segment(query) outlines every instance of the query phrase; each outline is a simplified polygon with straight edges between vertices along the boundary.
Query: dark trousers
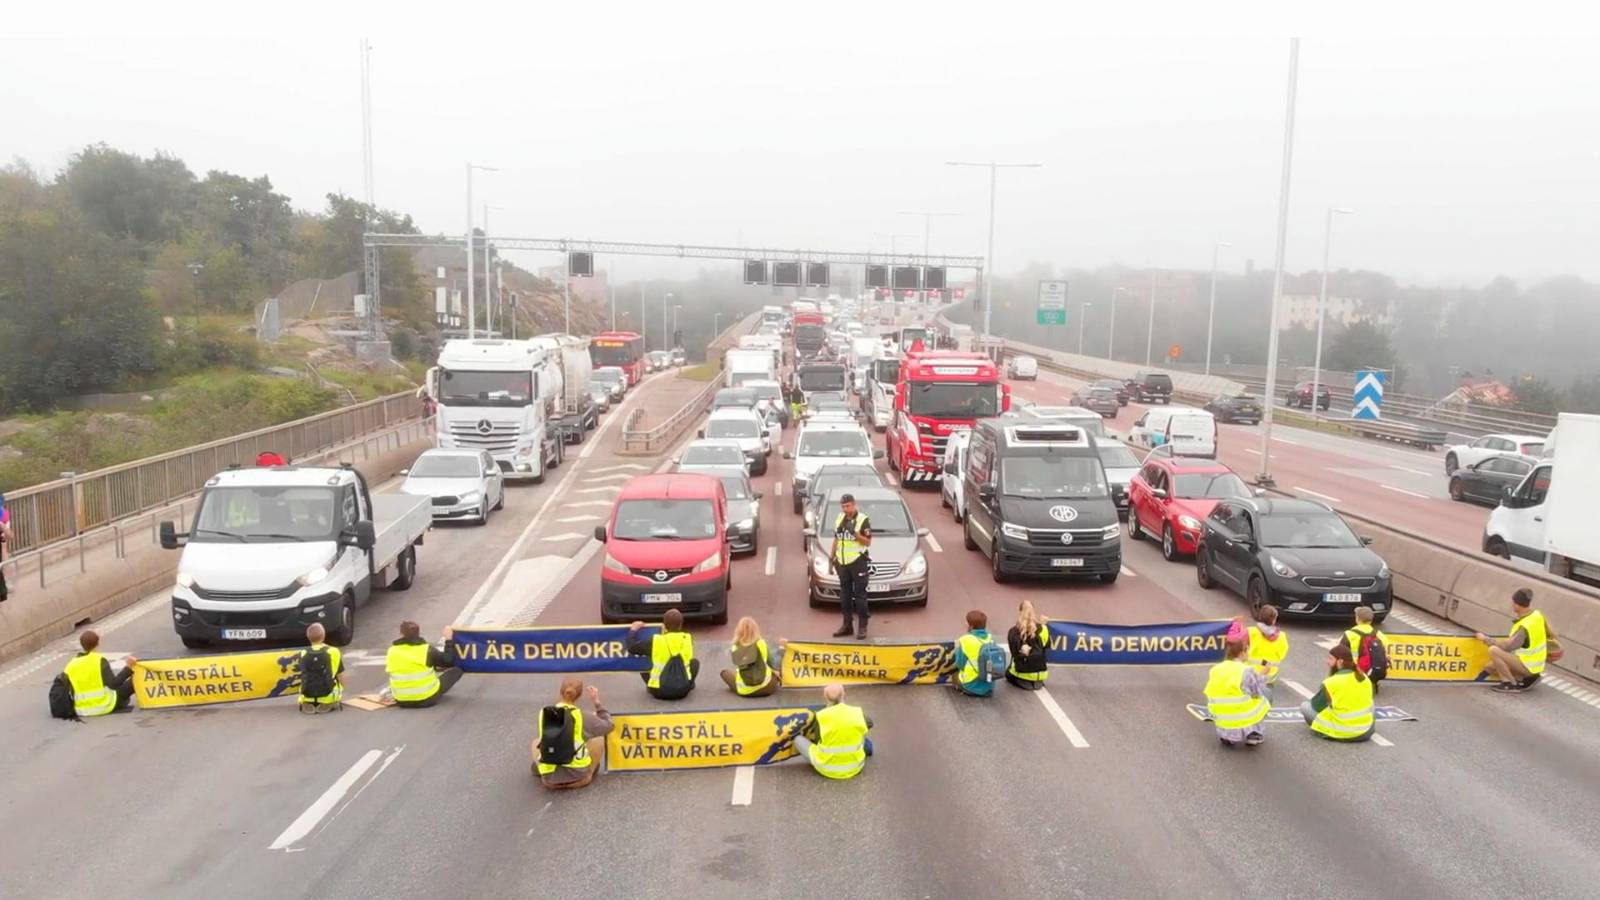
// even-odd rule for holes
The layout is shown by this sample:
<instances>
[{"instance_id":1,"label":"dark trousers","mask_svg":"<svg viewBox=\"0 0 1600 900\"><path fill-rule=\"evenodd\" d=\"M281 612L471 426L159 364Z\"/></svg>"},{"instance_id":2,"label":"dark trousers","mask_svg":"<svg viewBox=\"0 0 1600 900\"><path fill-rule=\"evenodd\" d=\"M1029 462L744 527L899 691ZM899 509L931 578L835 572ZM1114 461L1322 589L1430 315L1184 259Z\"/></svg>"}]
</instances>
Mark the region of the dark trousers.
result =
<instances>
[{"instance_id":1,"label":"dark trousers","mask_svg":"<svg viewBox=\"0 0 1600 900\"><path fill-rule=\"evenodd\" d=\"M868 605L868 582L870 578L870 563L864 555L847 566L841 564L835 568L840 581L840 602L844 628L851 627L854 614L857 629L864 629L870 616Z\"/></svg>"},{"instance_id":2,"label":"dark trousers","mask_svg":"<svg viewBox=\"0 0 1600 900\"><path fill-rule=\"evenodd\" d=\"M437 672L440 686L438 691L432 696L420 701L396 701L397 706L409 708L422 708L431 707L442 697L459 681L463 674L463 670L458 667L452 667Z\"/></svg>"},{"instance_id":3,"label":"dark trousers","mask_svg":"<svg viewBox=\"0 0 1600 900\"><path fill-rule=\"evenodd\" d=\"M5 558L6 542L0 540L0 602L4 602L7 598L8 594L8 589L5 580L3 562Z\"/></svg>"},{"instance_id":4,"label":"dark trousers","mask_svg":"<svg viewBox=\"0 0 1600 900\"><path fill-rule=\"evenodd\" d=\"M642 681L646 683L648 693L654 698L666 700L673 700L682 699L694 690L695 684L700 668L700 661L697 657L689 661L688 670L689 674L686 686L679 686L668 684L664 678L660 688L648 688L649 672L639 672Z\"/></svg>"},{"instance_id":5,"label":"dark trousers","mask_svg":"<svg viewBox=\"0 0 1600 900\"><path fill-rule=\"evenodd\" d=\"M106 687L116 692L116 701L113 712L121 712L130 709L135 686L132 681L133 669L129 667L125 667L115 673L111 683Z\"/></svg>"}]
</instances>

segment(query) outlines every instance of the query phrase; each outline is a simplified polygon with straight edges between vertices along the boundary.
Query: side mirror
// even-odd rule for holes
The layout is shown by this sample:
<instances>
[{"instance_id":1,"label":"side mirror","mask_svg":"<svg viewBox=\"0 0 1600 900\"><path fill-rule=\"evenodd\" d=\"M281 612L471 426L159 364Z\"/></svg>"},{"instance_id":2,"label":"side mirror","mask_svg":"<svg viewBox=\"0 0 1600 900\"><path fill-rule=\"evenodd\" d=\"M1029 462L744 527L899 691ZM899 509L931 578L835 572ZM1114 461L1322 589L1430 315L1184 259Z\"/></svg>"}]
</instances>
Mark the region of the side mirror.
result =
<instances>
[{"instance_id":1,"label":"side mirror","mask_svg":"<svg viewBox=\"0 0 1600 900\"><path fill-rule=\"evenodd\" d=\"M765 493L758 491L752 493L753 499L758 501L762 499Z\"/></svg>"},{"instance_id":2,"label":"side mirror","mask_svg":"<svg viewBox=\"0 0 1600 900\"><path fill-rule=\"evenodd\" d=\"M1261 497L1266 495L1266 490L1263 488L1255 488L1252 492L1254 496Z\"/></svg>"},{"instance_id":3,"label":"side mirror","mask_svg":"<svg viewBox=\"0 0 1600 900\"><path fill-rule=\"evenodd\" d=\"M816 536L816 532L814 528L810 527L802 528L802 535L807 538L811 538Z\"/></svg>"},{"instance_id":4,"label":"side mirror","mask_svg":"<svg viewBox=\"0 0 1600 900\"><path fill-rule=\"evenodd\" d=\"M1509 486L1502 487L1502 493L1501 504L1509 508L1516 508L1516 498L1513 487Z\"/></svg>"},{"instance_id":5,"label":"side mirror","mask_svg":"<svg viewBox=\"0 0 1600 900\"><path fill-rule=\"evenodd\" d=\"M373 523L367 519L356 523L353 529L353 540L354 546L363 551L369 551L375 546L375 529Z\"/></svg>"},{"instance_id":6,"label":"side mirror","mask_svg":"<svg viewBox=\"0 0 1600 900\"><path fill-rule=\"evenodd\" d=\"M788 450L784 450L782 453L782 458L787 460L791 460L794 458L792 452Z\"/></svg>"},{"instance_id":7,"label":"side mirror","mask_svg":"<svg viewBox=\"0 0 1600 900\"><path fill-rule=\"evenodd\" d=\"M403 476L408 476L410 471L409 468L404 468L398 471L398 475Z\"/></svg>"},{"instance_id":8,"label":"side mirror","mask_svg":"<svg viewBox=\"0 0 1600 900\"><path fill-rule=\"evenodd\" d=\"M704 439L706 435L705 431L706 430L702 429L697 431L697 438Z\"/></svg>"},{"instance_id":9,"label":"side mirror","mask_svg":"<svg viewBox=\"0 0 1600 900\"><path fill-rule=\"evenodd\" d=\"M179 536L175 530L175 524L171 521L162 521L159 526L159 538L161 547L168 550L177 549L181 546Z\"/></svg>"},{"instance_id":10,"label":"side mirror","mask_svg":"<svg viewBox=\"0 0 1600 900\"><path fill-rule=\"evenodd\" d=\"M1162 500L1168 499L1169 495L1165 489L1159 488L1153 488L1150 492L1154 498Z\"/></svg>"},{"instance_id":11,"label":"side mirror","mask_svg":"<svg viewBox=\"0 0 1600 900\"><path fill-rule=\"evenodd\" d=\"M916 534L920 537L926 537L930 534L930 530L925 527L920 527L916 529Z\"/></svg>"},{"instance_id":12,"label":"side mirror","mask_svg":"<svg viewBox=\"0 0 1600 900\"><path fill-rule=\"evenodd\" d=\"M671 460L672 464L676 465L680 464L680 457L672 457Z\"/></svg>"},{"instance_id":13,"label":"side mirror","mask_svg":"<svg viewBox=\"0 0 1600 900\"><path fill-rule=\"evenodd\" d=\"M1368 535L1364 535L1359 537L1361 542L1364 546L1371 546L1375 541L1375 537Z\"/></svg>"},{"instance_id":14,"label":"side mirror","mask_svg":"<svg viewBox=\"0 0 1600 900\"><path fill-rule=\"evenodd\" d=\"M594 538L602 543L607 541L607 530L605 525L597 525L594 529Z\"/></svg>"},{"instance_id":15,"label":"side mirror","mask_svg":"<svg viewBox=\"0 0 1600 900\"><path fill-rule=\"evenodd\" d=\"M872 458L876 460L879 459L883 459L885 456L885 451L881 449L874 449Z\"/></svg>"},{"instance_id":16,"label":"side mirror","mask_svg":"<svg viewBox=\"0 0 1600 900\"><path fill-rule=\"evenodd\" d=\"M978 497L982 500L992 500L996 494L995 485L991 482L986 482L978 485L977 492Z\"/></svg>"}]
</instances>

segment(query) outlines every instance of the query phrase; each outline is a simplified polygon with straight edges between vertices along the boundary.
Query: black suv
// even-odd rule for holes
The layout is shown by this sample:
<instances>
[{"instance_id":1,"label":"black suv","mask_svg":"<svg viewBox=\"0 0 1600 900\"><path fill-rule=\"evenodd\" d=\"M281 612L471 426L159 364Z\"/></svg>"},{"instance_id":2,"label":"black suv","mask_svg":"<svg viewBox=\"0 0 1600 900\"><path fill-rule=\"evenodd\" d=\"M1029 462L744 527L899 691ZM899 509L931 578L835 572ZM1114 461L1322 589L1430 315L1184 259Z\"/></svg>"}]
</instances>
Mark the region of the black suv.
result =
<instances>
[{"instance_id":1,"label":"black suv","mask_svg":"<svg viewBox=\"0 0 1600 900\"><path fill-rule=\"evenodd\" d=\"M1015 418L979 420L972 431L963 475L963 536L966 549L983 551L990 559L993 579L1002 583L1014 575L1045 576L1095 576L1107 584L1115 582L1121 570L1119 514L1093 436L1084 429L1071 424L1042 421L1032 425Z\"/></svg>"},{"instance_id":2,"label":"black suv","mask_svg":"<svg viewBox=\"0 0 1600 900\"><path fill-rule=\"evenodd\" d=\"M1158 402L1170 405L1173 386L1170 376L1164 373L1139 373L1125 383L1131 400L1144 403Z\"/></svg>"},{"instance_id":3,"label":"black suv","mask_svg":"<svg viewBox=\"0 0 1600 900\"><path fill-rule=\"evenodd\" d=\"M1257 397L1248 394L1224 395L1216 397L1202 407L1209 412L1220 422L1235 422L1252 425L1260 423L1263 413L1261 405Z\"/></svg>"}]
</instances>

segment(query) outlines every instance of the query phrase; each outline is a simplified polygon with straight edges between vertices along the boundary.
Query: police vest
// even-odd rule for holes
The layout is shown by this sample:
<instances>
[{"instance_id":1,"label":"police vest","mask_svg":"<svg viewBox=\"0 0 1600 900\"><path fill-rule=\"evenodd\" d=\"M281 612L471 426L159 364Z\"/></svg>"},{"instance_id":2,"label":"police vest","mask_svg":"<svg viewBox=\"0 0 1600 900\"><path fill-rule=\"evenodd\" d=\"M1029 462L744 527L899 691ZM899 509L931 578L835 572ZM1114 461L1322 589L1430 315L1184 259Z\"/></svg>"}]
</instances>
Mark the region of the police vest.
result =
<instances>
[{"instance_id":1,"label":"police vest","mask_svg":"<svg viewBox=\"0 0 1600 900\"><path fill-rule=\"evenodd\" d=\"M1545 670L1547 661L1547 645L1548 631L1547 622L1542 612L1535 610L1514 621L1510 635L1515 636L1519 630L1526 633L1526 647L1514 651L1517 657L1527 669L1530 675L1539 675Z\"/></svg>"},{"instance_id":2,"label":"police vest","mask_svg":"<svg viewBox=\"0 0 1600 900\"><path fill-rule=\"evenodd\" d=\"M391 645L386 654L386 670L392 695L397 702L417 702L426 700L437 694L440 688L440 682L436 670L426 662L430 648L426 643Z\"/></svg>"},{"instance_id":3,"label":"police vest","mask_svg":"<svg viewBox=\"0 0 1600 900\"><path fill-rule=\"evenodd\" d=\"M1032 672L1018 671L1017 666L1018 659L1014 656L1008 669L1008 674L1016 678L1027 681L1042 682L1046 680L1048 675L1048 668ZM1041 649L1048 648L1049 642L1047 625L1041 624L1033 642Z\"/></svg>"},{"instance_id":4,"label":"police vest","mask_svg":"<svg viewBox=\"0 0 1600 900\"><path fill-rule=\"evenodd\" d=\"M810 749L810 762L818 772L830 778L845 779L853 777L863 769L866 760L865 741L868 729L864 714L859 707L843 703L837 703L825 707L816 713L820 738Z\"/></svg>"},{"instance_id":5,"label":"police vest","mask_svg":"<svg viewBox=\"0 0 1600 900\"><path fill-rule=\"evenodd\" d=\"M575 705L565 702L558 702L556 706L567 710L573 721L574 757L565 766L571 768L586 768L593 762L585 743L582 712ZM542 776L554 773L559 767L554 764L548 764L541 761L537 765L537 771ZM541 707L538 725L538 734L542 735L544 730L544 711Z\"/></svg>"},{"instance_id":6,"label":"police vest","mask_svg":"<svg viewBox=\"0 0 1600 900\"><path fill-rule=\"evenodd\" d=\"M1357 740L1366 735L1374 726L1373 684L1370 679L1358 676L1354 671L1345 670L1328 677L1323 683L1330 705L1317 714L1310 727L1318 733L1335 740Z\"/></svg>"},{"instance_id":7,"label":"police vest","mask_svg":"<svg viewBox=\"0 0 1600 900\"><path fill-rule=\"evenodd\" d=\"M767 642L762 638L758 638L755 643L755 647L760 657L764 676L759 683L752 685L747 684L743 679L741 670L736 671L736 676L734 680L734 687L737 694L747 696L752 694L766 687L771 681L773 677ZM735 642L730 645L730 652L738 649L739 645Z\"/></svg>"},{"instance_id":8,"label":"police vest","mask_svg":"<svg viewBox=\"0 0 1600 900\"><path fill-rule=\"evenodd\" d=\"M865 545L860 542L857 536L857 531L843 530L844 514L840 513L836 519L834 526L834 546L833 553L835 561L842 565L851 565L867 551ZM864 517L858 515L855 521L858 530Z\"/></svg>"},{"instance_id":9,"label":"police vest","mask_svg":"<svg viewBox=\"0 0 1600 900\"><path fill-rule=\"evenodd\" d=\"M82 654L69 661L64 670L72 687L75 713L82 718L109 714L115 710L116 694L104 683L102 663L104 659L102 654L90 651Z\"/></svg>"},{"instance_id":10,"label":"police vest","mask_svg":"<svg viewBox=\"0 0 1600 900\"><path fill-rule=\"evenodd\" d=\"M984 646L992 641L992 637L988 638L980 637L970 632L961 636L957 642L965 658L965 662L958 674L958 680L963 685L971 683L979 677L979 656Z\"/></svg>"},{"instance_id":11,"label":"police vest","mask_svg":"<svg viewBox=\"0 0 1600 900\"><path fill-rule=\"evenodd\" d=\"M675 656L682 660L686 679L690 674L689 666L693 655L692 638L687 632L663 632L653 636L651 646L651 656L652 666L647 684L650 689L660 688L660 677L665 666Z\"/></svg>"},{"instance_id":12,"label":"police vest","mask_svg":"<svg viewBox=\"0 0 1600 900\"><path fill-rule=\"evenodd\" d=\"M1240 660L1224 660L1211 668L1204 692L1208 702L1208 710L1216 727L1228 729L1250 728L1266 718L1269 708L1267 700L1262 697L1252 697L1244 689L1243 682L1250 667Z\"/></svg>"},{"instance_id":13,"label":"police vest","mask_svg":"<svg viewBox=\"0 0 1600 900\"><path fill-rule=\"evenodd\" d=\"M1247 631L1249 639L1248 656L1258 663L1266 666L1265 677L1269 684L1275 682L1279 672L1280 664L1285 658L1288 651L1288 639L1286 634L1280 631L1275 639L1268 639L1260 627L1252 625Z\"/></svg>"}]
</instances>

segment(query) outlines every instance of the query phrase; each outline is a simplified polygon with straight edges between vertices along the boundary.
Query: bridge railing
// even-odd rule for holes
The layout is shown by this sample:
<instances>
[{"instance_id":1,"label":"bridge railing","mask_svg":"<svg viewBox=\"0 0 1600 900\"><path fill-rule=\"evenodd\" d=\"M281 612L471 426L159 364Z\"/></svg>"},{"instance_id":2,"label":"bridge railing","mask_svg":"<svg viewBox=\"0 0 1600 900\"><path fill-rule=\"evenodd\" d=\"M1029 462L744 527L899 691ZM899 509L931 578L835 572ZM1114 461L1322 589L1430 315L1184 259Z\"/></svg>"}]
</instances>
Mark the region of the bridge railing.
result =
<instances>
[{"instance_id":1,"label":"bridge railing","mask_svg":"<svg viewBox=\"0 0 1600 900\"><path fill-rule=\"evenodd\" d=\"M719 372L689 401L665 419L646 428L643 424L645 418L643 410L635 410L623 424L620 452L632 455L644 455L658 453L672 444L699 416L709 405L716 391L723 386ZM726 329L713 339L707 350L707 365L719 365L724 351L737 345L738 337L751 331L760 314L752 314Z\"/></svg>"}]
</instances>

